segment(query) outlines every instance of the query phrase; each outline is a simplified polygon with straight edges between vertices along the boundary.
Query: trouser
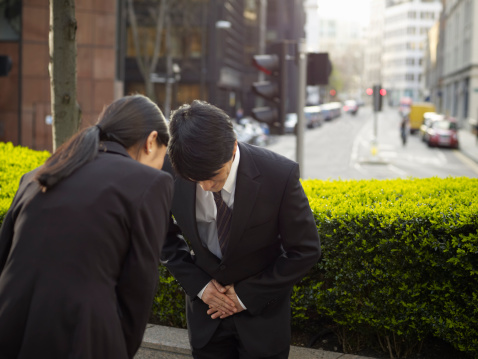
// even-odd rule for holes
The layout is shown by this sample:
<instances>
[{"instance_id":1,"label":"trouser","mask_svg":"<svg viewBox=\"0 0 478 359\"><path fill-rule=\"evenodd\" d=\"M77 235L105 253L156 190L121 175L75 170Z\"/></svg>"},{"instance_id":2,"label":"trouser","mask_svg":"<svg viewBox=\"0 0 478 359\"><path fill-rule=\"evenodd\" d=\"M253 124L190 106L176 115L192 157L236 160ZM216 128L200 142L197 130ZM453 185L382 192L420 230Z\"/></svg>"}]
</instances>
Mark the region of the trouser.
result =
<instances>
[{"instance_id":1,"label":"trouser","mask_svg":"<svg viewBox=\"0 0 478 359\"><path fill-rule=\"evenodd\" d=\"M246 351L238 335L234 320L233 320L232 316L221 320L219 325L210 341L202 348L192 348L193 358L198 359L287 359L289 355L290 347L289 345L286 350L272 356L262 357L253 356Z\"/></svg>"}]
</instances>

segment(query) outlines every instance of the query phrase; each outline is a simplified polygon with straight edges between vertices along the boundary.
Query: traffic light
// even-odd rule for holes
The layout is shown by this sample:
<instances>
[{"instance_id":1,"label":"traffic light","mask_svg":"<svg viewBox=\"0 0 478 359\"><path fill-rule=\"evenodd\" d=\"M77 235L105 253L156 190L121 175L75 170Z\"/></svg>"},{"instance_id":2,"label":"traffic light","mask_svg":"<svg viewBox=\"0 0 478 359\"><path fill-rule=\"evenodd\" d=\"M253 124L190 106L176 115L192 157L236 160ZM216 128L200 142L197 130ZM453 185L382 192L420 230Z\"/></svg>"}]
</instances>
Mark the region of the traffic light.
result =
<instances>
[{"instance_id":1,"label":"traffic light","mask_svg":"<svg viewBox=\"0 0 478 359\"><path fill-rule=\"evenodd\" d=\"M329 59L328 53L308 53L307 62L307 85L313 86L320 85L328 85L329 81L328 82L332 69L332 65Z\"/></svg>"},{"instance_id":2,"label":"traffic light","mask_svg":"<svg viewBox=\"0 0 478 359\"><path fill-rule=\"evenodd\" d=\"M0 76L7 76L10 71L12 67L12 61L10 57L5 55L0 55Z\"/></svg>"},{"instance_id":3,"label":"traffic light","mask_svg":"<svg viewBox=\"0 0 478 359\"><path fill-rule=\"evenodd\" d=\"M284 133L284 122L286 111L286 90L287 84L285 60L286 56L286 50L285 43L279 43L274 46L274 50L272 54L256 55L253 56L252 62L255 67L269 76L270 80L255 82L251 85L254 93L270 102L270 106L260 107L252 109L252 117L258 121L268 124L271 133L280 135Z\"/></svg>"},{"instance_id":4,"label":"traffic light","mask_svg":"<svg viewBox=\"0 0 478 359\"><path fill-rule=\"evenodd\" d=\"M381 85L374 85L373 88L373 107L375 112L378 112L382 110L382 106L383 98L386 94L386 90L381 87Z\"/></svg>"}]
</instances>

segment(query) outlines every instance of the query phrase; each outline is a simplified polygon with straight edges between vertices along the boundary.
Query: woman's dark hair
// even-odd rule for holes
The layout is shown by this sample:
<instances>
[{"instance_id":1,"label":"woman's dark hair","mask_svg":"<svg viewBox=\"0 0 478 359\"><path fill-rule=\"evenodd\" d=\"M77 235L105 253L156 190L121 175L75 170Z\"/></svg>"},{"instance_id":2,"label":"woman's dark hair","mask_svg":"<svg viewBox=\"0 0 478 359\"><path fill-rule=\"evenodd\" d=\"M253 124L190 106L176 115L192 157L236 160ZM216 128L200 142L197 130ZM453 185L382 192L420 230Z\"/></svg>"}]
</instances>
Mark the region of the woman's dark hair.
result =
<instances>
[{"instance_id":1,"label":"woman's dark hair","mask_svg":"<svg viewBox=\"0 0 478 359\"><path fill-rule=\"evenodd\" d=\"M203 181L208 180L215 176L225 163L232 159L236 136L231 119L224 111L206 102L195 100L190 105L185 104L172 113L169 127L171 136L168 151L171 162L175 170L181 177L195 181Z\"/></svg>"},{"instance_id":2,"label":"woman's dark hair","mask_svg":"<svg viewBox=\"0 0 478 359\"><path fill-rule=\"evenodd\" d=\"M132 95L120 98L104 108L98 119L96 125L86 128L74 135L66 142L60 146L38 171L36 178L44 190L49 189L79 168L94 159L97 155L101 141L115 141L127 149L138 146L138 150L143 145L152 131L158 131L157 144L167 146L169 141L169 134L166 120L157 105L143 95Z\"/></svg>"}]
</instances>

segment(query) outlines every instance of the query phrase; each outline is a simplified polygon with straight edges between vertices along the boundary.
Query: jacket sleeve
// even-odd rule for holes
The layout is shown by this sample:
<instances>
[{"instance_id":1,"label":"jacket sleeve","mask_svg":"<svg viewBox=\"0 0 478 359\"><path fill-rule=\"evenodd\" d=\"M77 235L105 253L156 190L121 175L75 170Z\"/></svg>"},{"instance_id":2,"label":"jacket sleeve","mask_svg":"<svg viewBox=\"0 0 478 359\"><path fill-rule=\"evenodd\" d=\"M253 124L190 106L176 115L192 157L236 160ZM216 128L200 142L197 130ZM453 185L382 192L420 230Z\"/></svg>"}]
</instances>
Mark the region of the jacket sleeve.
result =
<instances>
[{"instance_id":1,"label":"jacket sleeve","mask_svg":"<svg viewBox=\"0 0 478 359\"><path fill-rule=\"evenodd\" d=\"M14 211L19 212L16 209L18 203L22 197L26 187L31 180L35 171L31 171L21 177L19 187L13 199L12 203L3 220L0 231L0 274L1 274L8 258L10 252L14 234L14 230L15 216Z\"/></svg>"},{"instance_id":2,"label":"jacket sleeve","mask_svg":"<svg viewBox=\"0 0 478 359\"><path fill-rule=\"evenodd\" d=\"M146 325L149 318L153 299L157 285L159 260L162 247L168 226L168 219L173 193L173 179L168 173L159 172L151 184L147 187L134 210L134 217L132 223L130 248L125 259L116 290L121 322L129 357L133 358L141 343Z\"/></svg>"},{"instance_id":3,"label":"jacket sleeve","mask_svg":"<svg viewBox=\"0 0 478 359\"><path fill-rule=\"evenodd\" d=\"M2 272L5 265L10 252L11 244L12 246L13 234L14 222L12 216L12 208L10 208L7 213L3 220L0 232L0 276Z\"/></svg>"},{"instance_id":4,"label":"jacket sleeve","mask_svg":"<svg viewBox=\"0 0 478 359\"><path fill-rule=\"evenodd\" d=\"M281 244L284 252L263 271L235 284L235 289L238 296L247 308L250 314L255 315L259 314L269 305L273 303L279 298L289 294L293 286L315 265L321 256L320 241L314 217L309 205L308 199L300 182L299 168L296 163L291 170L280 206L278 219Z\"/></svg>"},{"instance_id":5,"label":"jacket sleeve","mask_svg":"<svg viewBox=\"0 0 478 359\"><path fill-rule=\"evenodd\" d=\"M175 278L189 297L194 299L203 288L212 278L205 272L195 264L195 258L187 242L183 236L182 231L176 222L173 215L171 213L169 223L169 227L162 253L161 262ZM175 174L168 157L166 157L163 169L174 176ZM176 189L173 202L182 200L175 198L182 193Z\"/></svg>"},{"instance_id":6,"label":"jacket sleeve","mask_svg":"<svg viewBox=\"0 0 478 359\"><path fill-rule=\"evenodd\" d=\"M197 295L212 278L195 264L193 256L186 240L183 238L182 233L179 227L175 222L173 217L171 215L169 229L163 249L161 261L175 278L189 297L194 299Z\"/></svg>"}]
</instances>

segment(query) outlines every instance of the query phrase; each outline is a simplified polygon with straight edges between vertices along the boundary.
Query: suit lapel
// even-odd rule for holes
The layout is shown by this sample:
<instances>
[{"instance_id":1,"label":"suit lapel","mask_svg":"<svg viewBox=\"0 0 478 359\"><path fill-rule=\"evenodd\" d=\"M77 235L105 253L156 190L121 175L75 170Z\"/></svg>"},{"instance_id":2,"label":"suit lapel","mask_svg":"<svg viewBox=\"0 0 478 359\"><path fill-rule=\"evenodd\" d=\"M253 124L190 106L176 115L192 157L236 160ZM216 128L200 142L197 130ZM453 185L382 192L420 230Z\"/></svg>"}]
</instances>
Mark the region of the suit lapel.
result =
<instances>
[{"instance_id":1,"label":"suit lapel","mask_svg":"<svg viewBox=\"0 0 478 359\"><path fill-rule=\"evenodd\" d=\"M232 220L230 232L230 236L227 250L223 257L223 261L233 254L235 249L240 243L240 239L249 222L249 219L256 201L257 196L261 184L258 178L260 173L255 164L249 148L239 142L240 156L240 160L237 174L234 200L234 204Z\"/></svg>"},{"instance_id":2,"label":"suit lapel","mask_svg":"<svg viewBox=\"0 0 478 359\"><path fill-rule=\"evenodd\" d=\"M196 208L195 204L196 198L196 184L178 177L177 176L173 203L172 206L172 212L183 231L187 233L187 239L192 240L199 239L195 212Z\"/></svg>"}]
</instances>

